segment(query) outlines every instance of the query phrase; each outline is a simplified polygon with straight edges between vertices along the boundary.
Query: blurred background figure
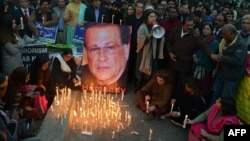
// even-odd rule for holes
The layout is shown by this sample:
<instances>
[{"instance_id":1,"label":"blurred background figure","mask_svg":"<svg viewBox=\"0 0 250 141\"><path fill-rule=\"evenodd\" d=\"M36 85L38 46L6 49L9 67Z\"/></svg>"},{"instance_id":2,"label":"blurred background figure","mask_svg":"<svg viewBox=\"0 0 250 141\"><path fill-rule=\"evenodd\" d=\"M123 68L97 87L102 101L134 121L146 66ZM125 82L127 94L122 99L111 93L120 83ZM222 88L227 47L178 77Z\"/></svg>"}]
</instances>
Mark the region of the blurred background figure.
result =
<instances>
[{"instance_id":1,"label":"blurred background figure","mask_svg":"<svg viewBox=\"0 0 250 141\"><path fill-rule=\"evenodd\" d=\"M75 28L77 25L78 24L83 25L85 20L85 11L87 7L84 3L81 2L81 0L72 0L66 7L63 17L67 31L66 36L67 34L67 42L65 42L69 45L82 46L78 43L73 42L73 37L75 32Z\"/></svg>"},{"instance_id":2,"label":"blurred background figure","mask_svg":"<svg viewBox=\"0 0 250 141\"><path fill-rule=\"evenodd\" d=\"M9 14L5 14L2 18L2 24L0 32L0 43L1 47L0 49L2 54L1 56L3 67L3 73L9 76L14 69L19 66L23 66L23 64L21 54L21 48L23 48L25 44L24 40L19 36L19 32L18 31L20 28L20 26L17 26L15 22L15 17Z\"/></svg>"}]
</instances>

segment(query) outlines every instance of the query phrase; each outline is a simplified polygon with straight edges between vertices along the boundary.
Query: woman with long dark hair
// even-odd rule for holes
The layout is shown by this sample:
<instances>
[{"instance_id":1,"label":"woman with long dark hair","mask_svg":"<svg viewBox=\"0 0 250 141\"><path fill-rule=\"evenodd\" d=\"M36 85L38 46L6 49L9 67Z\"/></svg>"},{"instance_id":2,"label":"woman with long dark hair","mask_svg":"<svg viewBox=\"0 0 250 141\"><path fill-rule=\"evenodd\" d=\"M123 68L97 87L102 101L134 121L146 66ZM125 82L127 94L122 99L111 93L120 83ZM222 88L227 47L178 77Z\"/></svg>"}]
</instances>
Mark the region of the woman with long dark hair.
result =
<instances>
[{"instance_id":1,"label":"woman with long dark hair","mask_svg":"<svg viewBox=\"0 0 250 141\"><path fill-rule=\"evenodd\" d=\"M5 14L2 18L2 22L3 22L0 28L0 39L1 53L3 68L3 73L7 75L10 75L13 70L19 66L23 66L21 54L21 48L23 48L25 44L23 40L20 36L18 32L18 27L15 22L15 17L9 14Z\"/></svg>"},{"instance_id":2,"label":"woman with long dark hair","mask_svg":"<svg viewBox=\"0 0 250 141\"><path fill-rule=\"evenodd\" d=\"M164 36L158 39L154 37L153 36L153 27L156 23L156 15L153 9L150 9L150 7L148 7L144 14L145 14L145 17L144 22L139 28L137 34L137 45L136 54L137 52L136 61L136 78L137 80L136 85L136 89L140 89L145 83L145 82L149 80L149 78L153 76L156 71L159 70L160 66L160 61L163 60L164 56L163 55L163 51L165 40Z\"/></svg>"}]
</instances>

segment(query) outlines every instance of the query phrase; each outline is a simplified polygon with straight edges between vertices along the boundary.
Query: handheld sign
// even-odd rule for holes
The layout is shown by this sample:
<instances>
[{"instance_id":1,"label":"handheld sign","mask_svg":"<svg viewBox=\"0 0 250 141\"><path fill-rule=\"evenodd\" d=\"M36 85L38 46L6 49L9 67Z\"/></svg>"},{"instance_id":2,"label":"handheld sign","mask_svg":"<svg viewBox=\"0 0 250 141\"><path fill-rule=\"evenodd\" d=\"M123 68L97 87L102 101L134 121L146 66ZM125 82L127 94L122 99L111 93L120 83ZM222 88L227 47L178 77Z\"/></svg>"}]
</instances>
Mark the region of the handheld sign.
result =
<instances>
[{"instance_id":1,"label":"handheld sign","mask_svg":"<svg viewBox=\"0 0 250 141\"><path fill-rule=\"evenodd\" d=\"M84 38L85 32L85 27L84 26L80 26L78 23L75 29L75 32L73 38L73 40L74 42L83 44L84 42L85 36Z\"/></svg>"},{"instance_id":2,"label":"handheld sign","mask_svg":"<svg viewBox=\"0 0 250 141\"><path fill-rule=\"evenodd\" d=\"M42 22L35 22L35 25L39 32L40 33L39 38L40 41L48 43L55 43L56 39L57 32L58 28L58 25L45 27L43 25L42 27Z\"/></svg>"}]
</instances>

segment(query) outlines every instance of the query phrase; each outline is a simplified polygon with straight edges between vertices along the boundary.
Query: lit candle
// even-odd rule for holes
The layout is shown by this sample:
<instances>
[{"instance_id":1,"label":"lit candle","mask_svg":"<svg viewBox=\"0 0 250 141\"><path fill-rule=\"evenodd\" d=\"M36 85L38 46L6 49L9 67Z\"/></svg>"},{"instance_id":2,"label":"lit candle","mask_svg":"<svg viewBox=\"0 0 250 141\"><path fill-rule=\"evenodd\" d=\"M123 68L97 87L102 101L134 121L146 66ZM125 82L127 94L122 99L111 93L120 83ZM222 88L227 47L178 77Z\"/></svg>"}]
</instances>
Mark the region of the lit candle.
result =
<instances>
[{"instance_id":1,"label":"lit candle","mask_svg":"<svg viewBox=\"0 0 250 141\"><path fill-rule=\"evenodd\" d=\"M107 89L105 85L104 90L104 98L106 95L106 91Z\"/></svg>"},{"instance_id":2,"label":"lit candle","mask_svg":"<svg viewBox=\"0 0 250 141\"><path fill-rule=\"evenodd\" d=\"M123 130L124 128L124 127L122 123L120 123L120 124L122 128Z\"/></svg>"},{"instance_id":3,"label":"lit candle","mask_svg":"<svg viewBox=\"0 0 250 141\"><path fill-rule=\"evenodd\" d=\"M77 114L75 110L74 111L74 116L76 119L77 115Z\"/></svg>"},{"instance_id":4,"label":"lit candle","mask_svg":"<svg viewBox=\"0 0 250 141\"><path fill-rule=\"evenodd\" d=\"M88 128L88 121L86 121L86 125L85 130L86 132Z\"/></svg>"},{"instance_id":5,"label":"lit candle","mask_svg":"<svg viewBox=\"0 0 250 141\"><path fill-rule=\"evenodd\" d=\"M82 119L82 107L80 107L80 116Z\"/></svg>"},{"instance_id":6,"label":"lit candle","mask_svg":"<svg viewBox=\"0 0 250 141\"><path fill-rule=\"evenodd\" d=\"M21 29L24 29L23 18L21 16L20 19Z\"/></svg>"},{"instance_id":7,"label":"lit candle","mask_svg":"<svg viewBox=\"0 0 250 141\"><path fill-rule=\"evenodd\" d=\"M73 121L73 130L75 130L75 123Z\"/></svg>"},{"instance_id":8,"label":"lit candle","mask_svg":"<svg viewBox=\"0 0 250 141\"><path fill-rule=\"evenodd\" d=\"M149 138L148 140L151 141L152 139L152 129L150 129Z\"/></svg>"},{"instance_id":9,"label":"lit candle","mask_svg":"<svg viewBox=\"0 0 250 141\"><path fill-rule=\"evenodd\" d=\"M113 130L112 134L112 138L113 140L115 136L115 132Z\"/></svg>"},{"instance_id":10,"label":"lit candle","mask_svg":"<svg viewBox=\"0 0 250 141\"><path fill-rule=\"evenodd\" d=\"M45 17L42 17L42 23L46 22L45 21Z\"/></svg>"},{"instance_id":11,"label":"lit candle","mask_svg":"<svg viewBox=\"0 0 250 141\"><path fill-rule=\"evenodd\" d=\"M170 112L174 111L173 110L174 105L176 101L177 100L173 99L171 101L171 108Z\"/></svg>"},{"instance_id":12,"label":"lit candle","mask_svg":"<svg viewBox=\"0 0 250 141\"><path fill-rule=\"evenodd\" d=\"M186 124L188 117L188 115L185 115L185 118L183 122L183 128L186 128Z\"/></svg>"},{"instance_id":13,"label":"lit candle","mask_svg":"<svg viewBox=\"0 0 250 141\"><path fill-rule=\"evenodd\" d=\"M117 98L118 88L115 89L116 93L116 96Z\"/></svg>"},{"instance_id":14,"label":"lit candle","mask_svg":"<svg viewBox=\"0 0 250 141\"><path fill-rule=\"evenodd\" d=\"M120 25L122 25L122 20L120 20Z\"/></svg>"},{"instance_id":15,"label":"lit candle","mask_svg":"<svg viewBox=\"0 0 250 141\"><path fill-rule=\"evenodd\" d=\"M123 101L124 97L124 91L122 89L122 94L121 101Z\"/></svg>"},{"instance_id":16,"label":"lit candle","mask_svg":"<svg viewBox=\"0 0 250 141\"><path fill-rule=\"evenodd\" d=\"M128 114L126 110L125 115L125 121L127 121Z\"/></svg>"},{"instance_id":17,"label":"lit candle","mask_svg":"<svg viewBox=\"0 0 250 141\"><path fill-rule=\"evenodd\" d=\"M114 22L114 13L112 16L112 25Z\"/></svg>"},{"instance_id":18,"label":"lit candle","mask_svg":"<svg viewBox=\"0 0 250 141\"><path fill-rule=\"evenodd\" d=\"M101 23L103 23L104 17L104 15L102 15L102 18Z\"/></svg>"},{"instance_id":19,"label":"lit candle","mask_svg":"<svg viewBox=\"0 0 250 141\"><path fill-rule=\"evenodd\" d=\"M80 108L78 107L80 107L79 102L78 100L77 102L77 110L78 112Z\"/></svg>"},{"instance_id":20,"label":"lit candle","mask_svg":"<svg viewBox=\"0 0 250 141\"><path fill-rule=\"evenodd\" d=\"M120 128L118 124L117 128L117 132L119 132Z\"/></svg>"},{"instance_id":21,"label":"lit candle","mask_svg":"<svg viewBox=\"0 0 250 141\"><path fill-rule=\"evenodd\" d=\"M149 113L149 101L146 101L146 113Z\"/></svg>"}]
</instances>

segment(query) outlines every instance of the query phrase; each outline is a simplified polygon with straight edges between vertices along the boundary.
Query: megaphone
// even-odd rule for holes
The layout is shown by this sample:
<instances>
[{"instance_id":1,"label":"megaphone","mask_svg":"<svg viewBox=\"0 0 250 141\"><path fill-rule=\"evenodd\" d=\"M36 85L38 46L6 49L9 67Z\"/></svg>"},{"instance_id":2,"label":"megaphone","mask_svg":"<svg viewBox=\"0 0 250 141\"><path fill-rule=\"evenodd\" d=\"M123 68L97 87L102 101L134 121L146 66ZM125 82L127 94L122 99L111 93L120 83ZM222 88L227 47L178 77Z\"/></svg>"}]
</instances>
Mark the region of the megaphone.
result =
<instances>
[{"instance_id":1,"label":"megaphone","mask_svg":"<svg viewBox=\"0 0 250 141\"><path fill-rule=\"evenodd\" d=\"M152 31L153 37L157 39L158 39L164 36L165 32L165 29L159 25L157 24L153 24Z\"/></svg>"}]
</instances>

